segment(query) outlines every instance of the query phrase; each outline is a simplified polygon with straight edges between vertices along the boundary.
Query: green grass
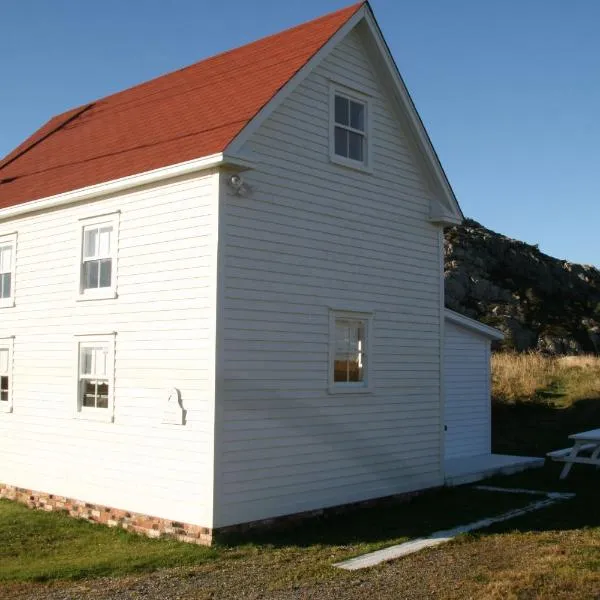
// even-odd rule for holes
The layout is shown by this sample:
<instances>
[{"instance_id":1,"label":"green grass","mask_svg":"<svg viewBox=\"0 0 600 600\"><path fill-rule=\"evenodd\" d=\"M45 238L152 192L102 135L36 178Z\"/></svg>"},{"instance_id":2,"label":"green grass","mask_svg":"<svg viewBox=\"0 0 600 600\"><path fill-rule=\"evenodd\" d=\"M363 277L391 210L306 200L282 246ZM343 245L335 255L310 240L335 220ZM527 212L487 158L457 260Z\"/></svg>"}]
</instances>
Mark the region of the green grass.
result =
<instances>
[{"instance_id":1,"label":"green grass","mask_svg":"<svg viewBox=\"0 0 600 600\"><path fill-rule=\"evenodd\" d=\"M600 512L598 508L600 473L576 465L566 483L558 481L559 465L553 466L508 477L498 477L486 482L502 486L576 492L576 499L493 526L486 530L461 537L452 543L364 571L347 572L331 568L331 564L354 555L529 504L533 499L529 496L482 492L467 486L423 494L407 503L394 502L312 520L290 527L256 533L250 537L224 538L215 548L209 549L166 541L152 540L76 520L57 514L34 511L10 502L0 502L0 596L19 598L52 596L83 597L91 590L96 598L114 598L125 589L129 597L144 597L147 589L158 589L156 597L178 597L197 600L294 595L331 600L402 597L421 598L543 598L564 599L592 598L600 588ZM152 574L147 571L179 566ZM85 578L84 588L74 581Z\"/></svg>"},{"instance_id":2,"label":"green grass","mask_svg":"<svg viewBox=\"0 0 600 600\"><path fill-rule=\"evenodd\" d=\"M164 590L156 596L203 600L290 593L309 598L355 600L372 597L531 599L548 598L569 600L598 597L600 586L600 471L576 464L566 482L557 480L561 465L552 463L545 468L485 482L502 486L576 492L576 498L458 539L446 545L364 571L350 573L331 568L333 562L520 507L532 501L530 496L484 492L468 487L431 491L406 502L393 501L240 536L222 537L213 549L169 541L153 540L76 520L61 514L34 511L7 501L0 501L0 596L13 598L42 597L45 589L74 590L72 597L85 597L89 588L96 598L114 598L124 589L134 597L144 597L147 589ZM493 408L493 448L495 452L538 455L568 445L568 434L600 426L599 359L559 361L537 355L516 360L504 357L496 361L495 382L496 397ZM85 580L83 593L75 580Z\"/></svg>"},{"instance_id":3,"label":"green grass","mask_svg":"<svg viewBox=\"0 0 600 600\"><path fill-rule=\"evenodd\" d=\"M314 574L329 570L331 556L342 559L491 514L496 514L527 503L529 497L494 495L472 489L449 489L425 494L408 502L391 501L384 505L359 509L348 513L313 519L293 526L255 533L250 537L223 538L216 547L209 548L165 540L155 540L71 518L65 515L33 510L9 501L0 501L0 581L47 581L53 579L77 579L102 576L116 576L178 566L207 564L214 560L243 562L261 553L265 561L277 563L285 557L295 557L285 574L278 573L278 580L294 581L298 575L295 563L302 565L300 571L306 571L308 557L313 564L309 569Z\"/></svg>"},{"instance_id":4,"label":"green grass","mask_svg":"<svg viewBox=\"0 0 600 600\"><path fill-rule=\"evenodd\" d=\"M213 549L175 542L154 540L74 519L64 515L32 510L10 501L0 500L0 581L17 580L45 581L51 579L75 579L92 576L113 575L153 570L162 567L195 564L216 559L218 553Z\"/></svg>"}]
</instances>

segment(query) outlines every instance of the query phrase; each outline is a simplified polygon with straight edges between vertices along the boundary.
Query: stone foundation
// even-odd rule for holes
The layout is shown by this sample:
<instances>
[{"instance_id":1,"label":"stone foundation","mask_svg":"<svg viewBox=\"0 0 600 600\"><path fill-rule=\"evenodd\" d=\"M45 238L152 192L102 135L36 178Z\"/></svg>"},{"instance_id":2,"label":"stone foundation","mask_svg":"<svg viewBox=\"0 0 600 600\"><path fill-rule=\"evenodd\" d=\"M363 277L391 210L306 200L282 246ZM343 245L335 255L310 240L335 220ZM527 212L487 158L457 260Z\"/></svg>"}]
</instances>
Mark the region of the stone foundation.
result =
<instances>
[{"instance_id":1,"label":"stone foundation","mask_svg":"<svg viewBox=\"0 0 600 600\"><path fill-rule=\"evenodd\" d=\"M204 527L104 506L52 494L0 484L0 497L22 503L30 508L67 514L72 517L113 527L117 527L153 538L175 539L184 542L210 546L217 536L250 535L252 531L291 526L303 520L348 512L371 506L380 506L390 503L406 502L424 491L412 492L303 512L229 526L214 530Z\"/></svg>"},{"instance_id":2,"label":"stone foundation","mask_svg":"<svg viewBox=\"0 0 600 600\"><path fill-rule=\"evenodd\" d=\"M85 520L89 522L104 524L110 527L117 527L153 538L169 538L184 542L206 545L211 545L214 533L208 528L108 507L52 494L0 484L0 497L22 503L31 508L42 510L67 514L72 517Z\"/></svg>"}]
</instances>

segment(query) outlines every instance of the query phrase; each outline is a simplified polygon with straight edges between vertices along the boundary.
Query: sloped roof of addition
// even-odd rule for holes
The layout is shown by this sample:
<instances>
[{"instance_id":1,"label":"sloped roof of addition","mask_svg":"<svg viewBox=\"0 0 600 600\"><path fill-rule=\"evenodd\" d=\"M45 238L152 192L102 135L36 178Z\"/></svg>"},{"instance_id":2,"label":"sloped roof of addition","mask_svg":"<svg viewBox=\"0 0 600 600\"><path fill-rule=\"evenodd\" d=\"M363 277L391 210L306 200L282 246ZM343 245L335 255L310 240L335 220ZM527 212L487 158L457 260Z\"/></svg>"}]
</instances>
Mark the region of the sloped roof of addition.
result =
<instances>
[{"instance_id":1,"label":"sloped roof of addition","mask_svg":"<svg viewBox=\"0 0 600 600\"><path fill-rule=\"evenodd\" d=\"M123 91L68 111L53 118L13 151L0 161L0 209L222 152L253 118L365 3L361 2L336 12L230 51L215 56Z\"/></svg>"}]
</instances>

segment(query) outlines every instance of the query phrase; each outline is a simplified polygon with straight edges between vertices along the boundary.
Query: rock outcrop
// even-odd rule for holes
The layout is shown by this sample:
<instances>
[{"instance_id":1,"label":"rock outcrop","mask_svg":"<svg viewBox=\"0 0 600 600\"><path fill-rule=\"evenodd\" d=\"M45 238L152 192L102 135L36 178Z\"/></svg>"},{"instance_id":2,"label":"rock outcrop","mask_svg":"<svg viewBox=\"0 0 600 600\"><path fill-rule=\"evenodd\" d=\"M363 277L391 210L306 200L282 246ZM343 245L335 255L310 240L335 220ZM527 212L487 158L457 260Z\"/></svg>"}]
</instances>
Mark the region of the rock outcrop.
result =
<instances>
[{"instance_id":1,"label":"rock outcrop","mask_svg":"<svg viewBox=\"0 0 600 600\"><path fill-rule=\"evenodd\" d=\"M507 335L501 347L519 351L538 350L554 354L600 353L600 272L595 267L571 263L551 257L540 252L537 246L527 244L496 233L471 220L466 220L461 226L448 228L445 238L445 271L446 305L452 309L500 329Z\"/></svg>"}]
</instances>

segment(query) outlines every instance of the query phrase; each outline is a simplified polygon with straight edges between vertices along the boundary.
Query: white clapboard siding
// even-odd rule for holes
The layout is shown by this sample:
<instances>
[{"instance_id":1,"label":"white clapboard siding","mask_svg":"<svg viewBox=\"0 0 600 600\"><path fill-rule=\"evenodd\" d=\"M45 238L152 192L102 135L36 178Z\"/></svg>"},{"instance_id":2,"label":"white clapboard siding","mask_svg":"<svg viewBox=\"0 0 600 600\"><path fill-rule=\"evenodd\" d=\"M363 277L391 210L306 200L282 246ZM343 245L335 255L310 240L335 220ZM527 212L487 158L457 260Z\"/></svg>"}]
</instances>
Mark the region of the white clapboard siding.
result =
<instances>
[{"instance_id":1,"label":"white clapboard siding","mask_svg":"<svg viewBox=\"0 0 600 600\"><path fill-rule=\"evenodd\" d=\"M357 31L349 34L253 134L242 151L256 161L257 168L242 175L252 192L244 197L232 195L223 184L222 316L218 328L223 353L215 452L219 479L216 485L215 526L222 526L430 487L442 483L440 393L440 299L441 289L439 229L428 222L431 194L419 162L380 83ZM329 306L350 309L357 306L375 313L370 368L375 387L372 394L328 395ZM351 81L371 94L373 174L334 165L329 158L329 80Z\"/></svg>"},{"instance_id":2,"label":"white clapboard siding","mask_svg":"<svg viewBox=\"0 0 600 600\"><path fill-rule=\"evenodd\" d=\"M446 321L445 332L444 363L445 383L445 424L447 428L445 442L445 458L453 458L486 454L491 452L490 385L490 340L469 330Z\"/></svg>"},{"instance_id":3,"label":"white clapboard siding","mask_svg":"<svg viewBox=\"0 0 600 600\"><path fill-rule=\"evenodd\" d=\"M213 436L217 234L219 174L188 177L95 201L1 222L0 233L17 231L16 306L0 310L0 336L14 336L14 408L12 414L0 413L0 482L110 506L207 526L212 525ZM118 259L118 299L76 302L79 218L120 211ZM73 418L76 403L75 334L116 332L114 424ZM165 394L170 387L179 387L187 419L186 426L161 425Z\"/></svg>"}]
</instances>

